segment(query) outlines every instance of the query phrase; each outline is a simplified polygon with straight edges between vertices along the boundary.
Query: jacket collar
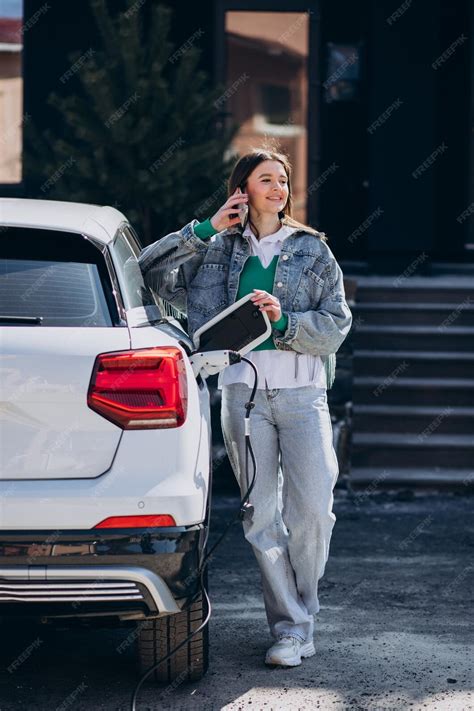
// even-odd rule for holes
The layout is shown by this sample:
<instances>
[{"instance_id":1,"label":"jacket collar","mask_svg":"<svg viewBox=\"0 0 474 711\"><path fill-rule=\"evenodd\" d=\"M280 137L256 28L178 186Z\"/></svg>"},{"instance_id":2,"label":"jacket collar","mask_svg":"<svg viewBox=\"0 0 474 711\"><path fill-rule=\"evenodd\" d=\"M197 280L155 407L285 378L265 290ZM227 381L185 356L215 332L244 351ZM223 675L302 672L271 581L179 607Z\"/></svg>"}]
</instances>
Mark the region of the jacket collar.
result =
<instances>
[{"instance_id":1,"label":"jacket collar","mask_svg":"<svg viewBox=\"0 0 474 711\"><path fill-rule=\"evenodd\" d=\"M241 225L237 224L230 227L225 230L225 234L229 234L240 235L244 240L248 241L250 237ZM288 225L287 226L293 231L287 236L290 237L300 234L308 234L303 228L293 228Z\"/></svg>"},{"instance_id":2,"label":"jacket collar","mask_svg":"<svg viewBox=\"0 0 474 711\"><path fill-rule=\"evenodd\" d=\"M290 235L299 230L299 228L292 227L288 225L283 225L274 233L265 237L261 240L258 240L248 224L242 232L242 238L247 238L258 248L264 248L266 245L279 242L281 243Z\"/></svg>"}]
</instances>

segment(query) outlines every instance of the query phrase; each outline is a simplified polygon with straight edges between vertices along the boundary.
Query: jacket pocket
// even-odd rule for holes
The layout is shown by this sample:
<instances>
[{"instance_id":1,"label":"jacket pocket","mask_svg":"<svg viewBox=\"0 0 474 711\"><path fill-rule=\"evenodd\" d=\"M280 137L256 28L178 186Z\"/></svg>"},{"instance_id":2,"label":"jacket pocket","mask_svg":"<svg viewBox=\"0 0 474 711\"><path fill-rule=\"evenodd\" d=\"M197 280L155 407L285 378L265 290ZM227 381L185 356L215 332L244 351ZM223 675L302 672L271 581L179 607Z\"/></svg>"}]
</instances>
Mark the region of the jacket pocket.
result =
<instances>
[{"instance_id":1,"label":"jacket pocket","mask_svg":"<svg viewBox=\"0 0 474 711\"><path fill-rule=\"evenodd\" d=\"M188 310L193 309L204 315L209 315L213 313L217 313L227 305L227 296L228 264L223 264L206 262L201 265L195 277L191 283L188 292Z\"/></svg>"},{"instance_id":2,"label":"jacket pocket","mask_svg":"<svg viewBox=\"0 0 474 711\"><path fill-rule=\"evenodd\" d=\"M318 305L325 282L323 278L315 272L310 267L305 266L302 271L300 281L297 290L295 299L297 307L303 311L314 308Z\"/></svg>"}]
</instances>

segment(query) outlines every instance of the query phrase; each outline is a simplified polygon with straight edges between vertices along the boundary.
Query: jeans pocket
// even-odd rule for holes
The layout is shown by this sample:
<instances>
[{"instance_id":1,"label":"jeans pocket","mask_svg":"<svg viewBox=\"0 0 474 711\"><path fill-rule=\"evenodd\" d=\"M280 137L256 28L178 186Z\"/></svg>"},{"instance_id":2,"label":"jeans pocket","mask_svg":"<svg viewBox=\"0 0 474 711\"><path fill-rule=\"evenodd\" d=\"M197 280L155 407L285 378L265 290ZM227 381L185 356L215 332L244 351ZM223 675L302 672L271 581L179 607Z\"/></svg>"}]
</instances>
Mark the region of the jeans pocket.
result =
<instances>
[{"instance_id":1,"label":"jeans pocket","mask_svg":"<svg viewBox=\"0 0 474 711\"><path fill-rule=\"evenodd\" d=\"M313 402L319 402L328 404L327 403L327 389L321 386L317 386L312 389L315 391L314 394Z\"/></svg>"}]
</instances>

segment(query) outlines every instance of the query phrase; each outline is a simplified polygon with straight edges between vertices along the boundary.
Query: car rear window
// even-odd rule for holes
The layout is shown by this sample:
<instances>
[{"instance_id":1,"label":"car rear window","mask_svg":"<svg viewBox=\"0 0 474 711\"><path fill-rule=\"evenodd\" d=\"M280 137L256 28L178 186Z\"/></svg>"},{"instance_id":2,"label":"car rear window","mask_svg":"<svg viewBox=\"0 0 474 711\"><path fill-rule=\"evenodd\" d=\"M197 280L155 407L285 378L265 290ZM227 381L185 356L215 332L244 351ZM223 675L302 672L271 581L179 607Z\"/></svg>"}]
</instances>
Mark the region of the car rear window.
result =
<instances>
[{"instance_id":1,"label":"car rear window","mask_svg":"<svg viewBox=\"0 0 474 711\"><path fill-rule=\"evenodd\" d=\"M82 235L36 229L8 228L0 236L0 325L21 325L21 321L16 322L13 317L42 318L42 326L95 327L113 326L118 321L118 317L106 265L101 251Z\"/></svg>"}]
</instances>

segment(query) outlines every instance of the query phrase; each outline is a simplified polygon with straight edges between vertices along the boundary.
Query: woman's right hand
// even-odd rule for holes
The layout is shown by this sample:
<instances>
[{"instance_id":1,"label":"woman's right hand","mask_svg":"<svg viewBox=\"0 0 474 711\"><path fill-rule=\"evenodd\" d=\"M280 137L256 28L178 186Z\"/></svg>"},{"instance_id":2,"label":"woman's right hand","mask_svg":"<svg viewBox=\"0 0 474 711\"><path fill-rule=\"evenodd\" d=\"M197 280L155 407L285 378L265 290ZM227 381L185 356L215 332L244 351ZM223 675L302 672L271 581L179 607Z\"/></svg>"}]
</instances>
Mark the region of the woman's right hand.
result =
<instances>
[{"instance_id":1,"label":"woman's right hand","mask_svg":"<svg viewBox=\"0 0 474 711\"><path fill-rule=\"evenodd\" d=\"M230 217L232 215L236 215L242 204L248 204L248 194L240 192L240 188L237 188L236 190L213 216L210 221L214 229L215 229L219 232L233 225L240 223L240 216Z\"/></svg>"}]
</instances>

